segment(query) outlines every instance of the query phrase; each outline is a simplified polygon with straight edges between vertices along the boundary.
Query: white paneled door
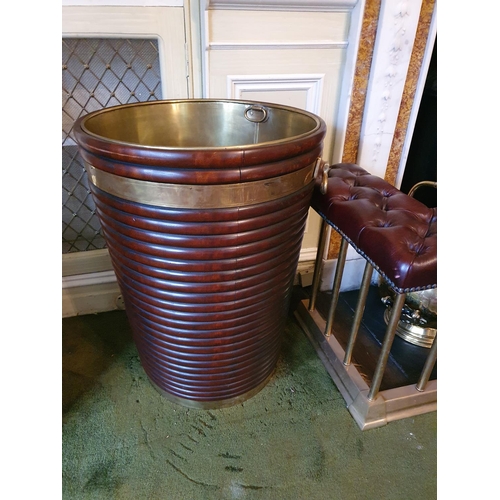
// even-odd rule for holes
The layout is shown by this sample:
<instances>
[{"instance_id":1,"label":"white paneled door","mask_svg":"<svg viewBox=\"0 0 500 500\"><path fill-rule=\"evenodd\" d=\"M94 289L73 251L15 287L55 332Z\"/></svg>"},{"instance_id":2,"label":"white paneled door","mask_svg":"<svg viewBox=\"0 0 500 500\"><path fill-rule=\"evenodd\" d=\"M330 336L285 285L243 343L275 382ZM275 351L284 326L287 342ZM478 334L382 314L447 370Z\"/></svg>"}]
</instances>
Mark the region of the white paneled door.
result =
<instances>
[{"instance_id":1,"label":"white paneled door","mask_svg":"<svg viewBox=\"0 0 500 500\"><path fill-rule=\"evenodd\" d=\"M324 161L331 162L333 153L343 69L348 45L348 37L351 17L349 6L343 4L333 11L326 11L324 4L321 11L309 10L308 2L300 2L301 11L295 10L287 3L287 10L282 2L275 3L273 8L282 10L250 10L247 2L243 7L237 2L226 2L224 7L214 3L205 13L205 92L209 97L245 99L288 105L307 110L323 118L327 125L323 157ZM315 259L321 222L319 217L314 211L310 210L301 250L300 261L307 262ZM234 8L228 9L228 3Z\"/></svg>"},{"instance_id":2,"label":"white paneled door","mask_svg":"<svg viewBox=\"0 0 500 500\"><path fill-rule=\"evenodd\" d=\"M100 230L83 169L71 131L72 125L79 116L103 107L140 101L189 97L189 75L183 2L178 0L136 2L109 0L64 0L62 10L63 65L63 267L63 317L111 310L121 307L120 293L107 251L99 235Z\"/></svg>"},{"instance_id":3,"label":"white paneled door","mask_svg":"<svg viewBox=\"0 0 500 500\"><path fill-rule=\"evenodd\" d=\"M63 39L83 38L153 40L158 60L145 62L151 75L158 66L159 83L154 85L146 72L132 68L134 61L122 60L120 44L108 43L110 50L116 51L116 58L112 53L93 76L123 77L125 87L107 88L106 106L120 103L115 99L145 100L198 97L251 100L281 104L305 109L322 117L327 125L323 157L329 164L340 160L354 64L346 64L356 56L357 32L365 0L296 0L290 3L283 0L268 0L264 2L192 0L63 0L62 17ZM68 243L63 251L63 316L116 309L121 306L118 289L107 250L103 248L80 250ZM300 257L301 269L311 268L316 252L320 223L319 215L310 211ZM67 115L63 120L63 151L67 140L65 158L72 161L70 134ZM120 69L114 70L115 63L134 73L131 78L144 78L142 86L131 88ZM85 189L65 189L63 182L63 199L81 192L85 196ZM70 119L76 119L83 110L73 106ZM70 95L63 87L63 105ZM75 66L88 64L84 56ZM65 213L68 220L73 216L72 208ZM97 105L93 100L96 93L87 102ZM129 43L141 49L141 43Z\"/></svg>"}]
</instances>

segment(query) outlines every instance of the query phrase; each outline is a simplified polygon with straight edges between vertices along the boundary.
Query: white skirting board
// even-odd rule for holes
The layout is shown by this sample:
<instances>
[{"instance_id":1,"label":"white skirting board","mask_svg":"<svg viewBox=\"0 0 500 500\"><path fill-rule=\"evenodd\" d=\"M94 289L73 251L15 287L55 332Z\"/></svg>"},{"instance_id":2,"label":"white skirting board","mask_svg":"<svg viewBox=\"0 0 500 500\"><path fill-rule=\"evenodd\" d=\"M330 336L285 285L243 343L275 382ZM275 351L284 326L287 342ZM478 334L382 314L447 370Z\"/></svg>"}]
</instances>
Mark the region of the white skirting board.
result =
<instances>
[{"instance_id":1,"label":"white skirting board","mask_svg":"<svg viewBox=\"0 0 500 500\"><path fill-rule=\"evenodd\" d=\"M123 302L114 270L107 270L82 274L74 274L62 277L62 317L65 318L80 315L100 313L119 309L123 309ZM73 255L63 260L63 271L75 273L78 267L85 270L90 269L104 269L112 266L106 251L97 251L93 252L87 252L99 265L94 262L89 263L81 256ZM308 248L301 252L295 278L294 285L302 284L301 275L312 275L314 266L315 249Z\"/></svg>"},{"instance_id":2,"label":"white skirting board","mask_svg":"<svg viewBox=\"0 0 500 500\"><path fill-rule=\"evenodd\" d=\"M357 258L353 258L349 259L349 254L346 261L340 289L342 291L358 290L361 284L362 278L366 263L366 260L356 254ZM327 291L332 290L334 277L337 264L337 259L324 260L322 270L320 288L321 291ZM377 284L379 280L379 274L374 270L371 281L373 284Z\"/></svg>"},{"instance_id":3,"label":"white skirting board","mask_svg":"<svg viewBox=\"0 0 500 500\"><path fill-rule=\"evenodd\" d=\"M88 285L68 287L62 289L62 317L65 318L79 315L92 314L120 309L123 308L121 297L121 293L115 278L113 282L95 283Z\"/></svg>"},{"instance_id":4,"label":"white skirting board","mask_svg":"<svg viewBox=\"0 0 500 500\"><path fill-rule=\"evenodd\" d=\"M121 293L113 270L66 276L62 279L62 318L80 315L91 314L115 310L123 308ZM362 258L346 260L341 290L346 291L359 288L366 260ZM300 285L304 287L311 285L314 266L314 253L311 248L301 254L293 285ZM336 260L324 260L321 287L322 291L331 290L337 261ZM377 283L378 275L374 271L373 283Z\"/></svg>"}]
</instances>

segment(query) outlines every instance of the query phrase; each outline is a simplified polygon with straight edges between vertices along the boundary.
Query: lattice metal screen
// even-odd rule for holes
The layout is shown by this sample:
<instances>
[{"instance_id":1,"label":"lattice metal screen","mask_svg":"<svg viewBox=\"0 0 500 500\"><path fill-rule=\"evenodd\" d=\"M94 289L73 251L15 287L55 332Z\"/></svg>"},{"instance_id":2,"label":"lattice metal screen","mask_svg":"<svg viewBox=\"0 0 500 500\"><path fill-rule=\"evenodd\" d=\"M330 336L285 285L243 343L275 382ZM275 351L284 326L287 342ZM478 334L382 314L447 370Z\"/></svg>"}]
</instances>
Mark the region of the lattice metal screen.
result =
<instances>
[{"instance_id":1,"label":"lattice metal screen","mask_svg":"<svg viewBox=\"0 0 500 500\"><path fill-rule=\"evenodd\" d=\"M82 160L71 132L77 118L90 112L107 107L134 102L157 100L162 98L158 44L156 40L149 39L63 38L62 43L62 228L62 252L65 253L105 248L105 243L101 233Z\"/></svg>"}]
</instances>

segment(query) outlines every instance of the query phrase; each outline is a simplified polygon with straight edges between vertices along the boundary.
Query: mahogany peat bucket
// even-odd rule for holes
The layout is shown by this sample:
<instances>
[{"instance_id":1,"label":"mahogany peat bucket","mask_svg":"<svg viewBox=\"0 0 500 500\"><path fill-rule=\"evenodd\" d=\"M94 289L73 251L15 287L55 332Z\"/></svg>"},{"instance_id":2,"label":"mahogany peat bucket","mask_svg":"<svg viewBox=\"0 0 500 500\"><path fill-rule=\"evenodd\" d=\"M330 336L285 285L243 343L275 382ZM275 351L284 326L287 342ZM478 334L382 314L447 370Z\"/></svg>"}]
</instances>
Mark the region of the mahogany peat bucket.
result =
<instances>
[{"instance_id":1,"label":"mahogany peat bucket","mask_svg":"<svg viewBox=\"0 0 500 500\"><path fill-rule=\"evenodd\" d=\"M153 385L170 400L186 406L205 409L229 406L247 399L264 387L275 368L315 178L319 166L326 126L322 119L311 113L292 107L248 101L205 99L188 99L146 102L106 108L86 115L75 122L74 133L86 168L103 233L120 287L142 365Z\"/></svg>"}]
</instances>

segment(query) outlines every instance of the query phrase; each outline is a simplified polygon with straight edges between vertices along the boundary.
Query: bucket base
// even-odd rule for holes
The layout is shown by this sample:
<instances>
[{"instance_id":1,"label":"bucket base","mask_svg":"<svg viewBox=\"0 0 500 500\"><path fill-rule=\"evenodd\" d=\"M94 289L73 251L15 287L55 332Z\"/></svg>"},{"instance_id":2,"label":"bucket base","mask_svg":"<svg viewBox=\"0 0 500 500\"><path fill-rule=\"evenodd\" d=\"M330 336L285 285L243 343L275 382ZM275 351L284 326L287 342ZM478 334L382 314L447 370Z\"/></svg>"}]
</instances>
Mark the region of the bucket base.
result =
<instances>
[{"instance_id":1,"label":"bucket base","mask_svg":"<svg viewBox=\"0 0 500 500\"><path fill-rule=\"evenodd\" d=\"M213 409L218 409L230 407L242 403L255 395L262 390L272 377L275 371L274 369L267 378L257 386L249 391L235 397L226 399L213 401L193 400L176 396L168 392L161 388L150 379L149 380L153 387L163 396L170 401L174 403L188 408L208 410Z\"/></svg>"}]
</instances>

